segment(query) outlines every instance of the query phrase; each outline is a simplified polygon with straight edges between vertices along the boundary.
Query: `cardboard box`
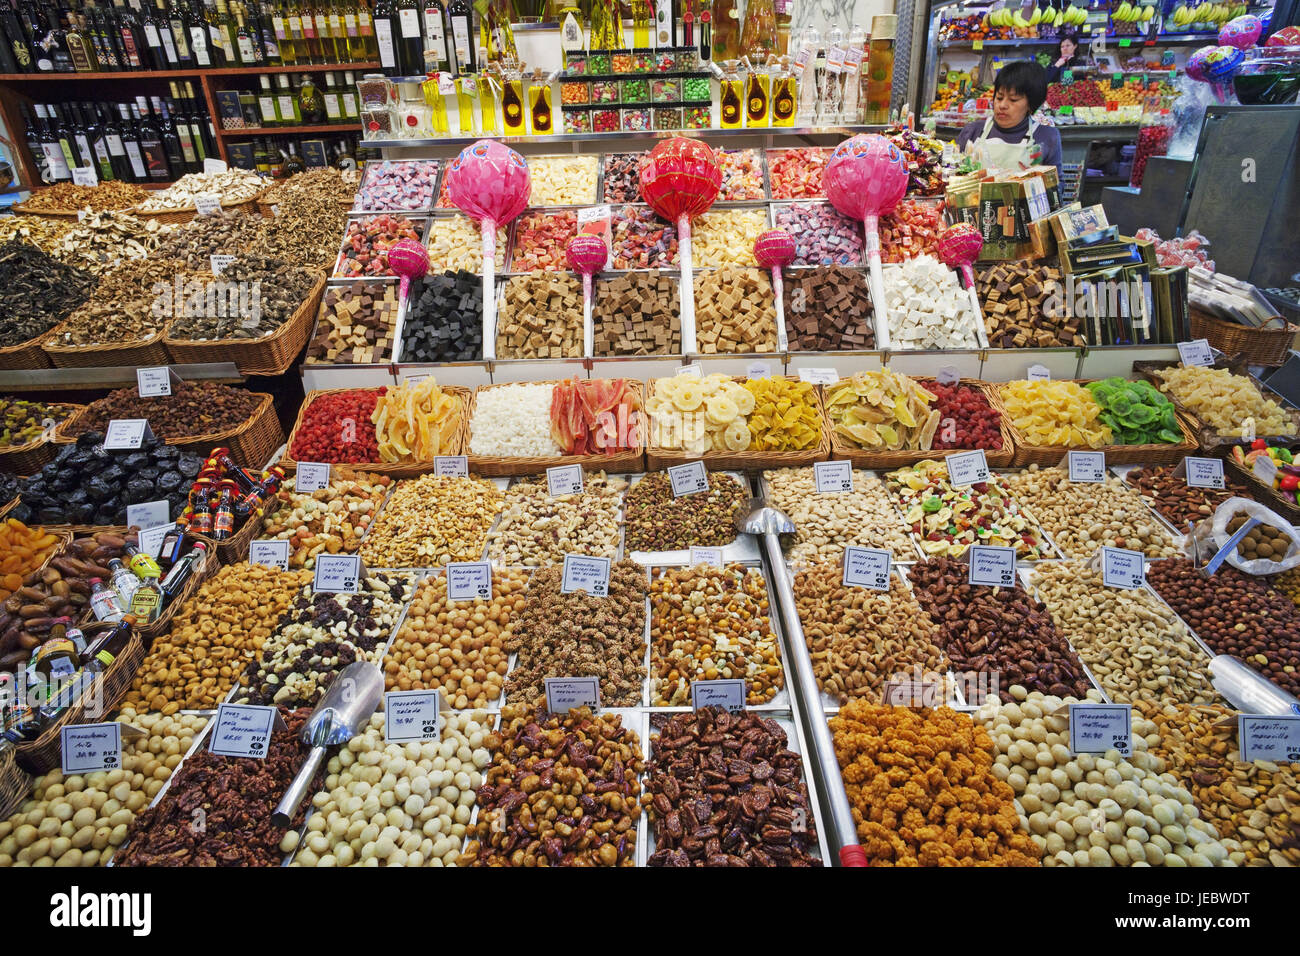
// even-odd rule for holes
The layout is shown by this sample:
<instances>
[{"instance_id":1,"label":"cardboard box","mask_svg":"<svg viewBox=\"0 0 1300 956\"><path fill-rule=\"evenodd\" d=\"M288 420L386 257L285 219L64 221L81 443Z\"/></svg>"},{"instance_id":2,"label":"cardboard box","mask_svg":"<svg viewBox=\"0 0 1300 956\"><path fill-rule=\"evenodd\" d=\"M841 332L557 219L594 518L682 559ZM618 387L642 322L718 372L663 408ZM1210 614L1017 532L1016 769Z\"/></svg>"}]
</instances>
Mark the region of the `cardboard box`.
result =
<instances>
[{"instance_id":1,"label":"cardboard box","mask_svg":"<svg viewBox=\"0 0 1300 956\"><path fill-rule=\"evenodd\" d=\"M1107 228L1109 224L1102 205L1082 207L1072 203L1065 215L1053 217L1053 231L1059 246L1065 247L1072 241L1087 233Z\"/></svg>"},{"instance_id":2,"label":"cardboard box","mask_svg":"<svg viewBox=\"0 0 1300 956\"><path fill-rule=\"evenodd\" d=\"M1027 224L1021 215L1020 198L1022 192L1020 182L981 182L979 201L979 227L985 243L979 261L993 261L1018 258L1018 244L1029 242L1029 234Z\"/></svg>"}]
</instances>

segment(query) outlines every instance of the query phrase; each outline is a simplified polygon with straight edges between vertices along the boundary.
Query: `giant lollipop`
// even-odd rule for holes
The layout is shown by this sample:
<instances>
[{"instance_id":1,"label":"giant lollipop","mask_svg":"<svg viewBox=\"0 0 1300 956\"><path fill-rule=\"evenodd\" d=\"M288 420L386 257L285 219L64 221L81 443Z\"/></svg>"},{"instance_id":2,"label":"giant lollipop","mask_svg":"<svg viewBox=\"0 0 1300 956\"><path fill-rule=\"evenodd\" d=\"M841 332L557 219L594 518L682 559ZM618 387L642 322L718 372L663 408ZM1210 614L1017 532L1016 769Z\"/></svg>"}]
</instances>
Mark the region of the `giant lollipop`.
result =
<instances>
[{"instance_id":1,"label":"giant lollipop","mask_svg":"<svg viewBox=\"0 0 1300 956\"><path fill-rule=\"evenodd\" d=\"M838 210L851 218L864 222L866 245L876 317L876 340L879 348L888 348L889 340L878 232L878 217L891 212L906 193L909 175L907 159L895 143L878 134L856 135L842 143L834 150L824 172L823 179L828 198Z\"/></svg>"},{"instance_id":2,"label":"giant lollipop","mask_svg":"<svg viewBox=\"0 0 1300 956\"><path fill-rule=\"evenodd\" d=\"M696 345L690 221L710 208L719 192L722 174L714 153L704 142L674 136L659 143L643 158L640 170L640 194L658 215L676 224L681 274L681 335L684 354L695 353Z\"/></svg>"},{"instance_id":3,"label":"giant lollipop","mask_svg":"<svg viewBox=\"0 0 1300 956\"><path fill-rule=\"evenodd\" d=\"M516 218L528 204L531 188L529 171L524 157L498 141L480 140L462 151L447 169L446 178L448 196L454 205L480 223L482 239L483 313L484 324L483 337L485 359L495 359L496 321L496 304L494 296L496 229Z\"/></svg>"},{"instance_id":4,"label":"giant lollipop","mask_svg":"<svg viewBox=\"0 0 1300 956\"><path fill-rule=\"evenodd\" d=\"M983 245L982 234L972 223L960 222L949 227L938 237L936 249L941 260L951 267L958 269L968 292L980 347L988 348L987 333L982 320L982 314L976 289L972 264L977 260Z\"/></svg>"},{"instance_id":5,"label":"giant lollipop","mask_svg":"<svg viewBox=\"0 0 1300 956\"><path fill-rule=\"evenodd\" d=\"M1228 103L1231 96L1231 76L1243 61L1245 56L1242 50L1232 46L1207 46L1197 50L1189 57L1185 72L1191 79L1208 83L1211 87L1220 103Z\"/></svg>"},{"instance_id":6,"label":"giant lollipop","mask_svg":"<svg viewBox=\"0 0 1300 956\"><path fill-rule=\"evenodd\" d=\"M782 268L794 260L796 253L796 246L793 237L783 230L776 229L763 232L754 242L754 254L759 266L770 269L772 273L772 283L777 315L778 347L781 352L788 350L788 339L784 313Z\"/></svg>"},{"instance_id":7,"label":"giant lollipop","mask_svg":"<svg viewBox=\"0 0 1300 956\"><path fill-rule=\"evenodd\" d=\"M408 293L411 281L426 275L429 265L428 252L420 242L410 239L403 239L395 243L388 251L388 262L392 271L401 277L399 301L404 300Z\"/></svg>"},{"instance_id":8,"label":"giant lollipop","mask_svg":"<svg viewBox=\"0 0 1300 956\"><path fill-rule=\"evenodd\" d=\"M594 234L579 234L571 238L566 245L567 258L571 267L583 276L584 320L584 355L591 358L593 349L592 336L592 276L604 268L609 250L603 238Z\"/></svg>"},{"instance_id":9,"label":"giant lollipop","mask_svg":"<svg viewBox=\"0 0 1300 956\"><path fill-rule=\"evenodd\" d=\"M1235 47L1244 51L1253 47L1259 39L1263 29L1263 23L1258 17L1251 15L1242 15L1229 21L1221 27L1218 36L1219 45Z\"/></svg>"}]
</instances>

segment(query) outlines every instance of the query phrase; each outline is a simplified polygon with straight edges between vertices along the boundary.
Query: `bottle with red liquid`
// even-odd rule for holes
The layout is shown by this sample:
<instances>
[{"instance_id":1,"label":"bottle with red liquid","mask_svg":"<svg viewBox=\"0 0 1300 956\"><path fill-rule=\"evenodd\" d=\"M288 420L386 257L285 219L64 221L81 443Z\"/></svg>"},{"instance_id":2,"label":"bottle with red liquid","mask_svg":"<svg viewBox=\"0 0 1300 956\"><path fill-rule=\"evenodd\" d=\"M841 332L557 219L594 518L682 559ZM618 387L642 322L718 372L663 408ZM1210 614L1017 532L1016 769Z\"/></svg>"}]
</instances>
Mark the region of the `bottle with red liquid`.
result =
<instances>
[{"instance_id":1,"label":"bottle with red liquid","mask_svg":"<svg viewBox=\"0 0 1300 956\"><path fill-rule=\"evenodd\" d=\"M285 472L280 466L273 466L264 472L259 482L238 501L235 506L236 517L246 517L260 512L267 501L276 494L285 477Z\"/></svg>"},{"instance_id":2,"label":"bottle with red liquid","mask_svg":"<svg viewBox=\"0 0 1300 956\"><path fill-rule=\"evenodd\" d=\"M221 480L215 504L212 510L212 537L218 541L225 541L234 535L235 518L234 509L237 492L236 482L230 478Z\"/></svg>"},{"instance_id":3,"label":"bottle with red liquid","mask_svg":"<svg viewBox=\"0 0 1300 956\"><path fill-rule=\"evenodd\" d=\"M195 534L204 535L211 535L213 528L213 516L210 505L210 499L213 489L213 479L201 476L195 483L190 494L190 505L192 513L187 530Z\"/></svg>"}]
</instances>

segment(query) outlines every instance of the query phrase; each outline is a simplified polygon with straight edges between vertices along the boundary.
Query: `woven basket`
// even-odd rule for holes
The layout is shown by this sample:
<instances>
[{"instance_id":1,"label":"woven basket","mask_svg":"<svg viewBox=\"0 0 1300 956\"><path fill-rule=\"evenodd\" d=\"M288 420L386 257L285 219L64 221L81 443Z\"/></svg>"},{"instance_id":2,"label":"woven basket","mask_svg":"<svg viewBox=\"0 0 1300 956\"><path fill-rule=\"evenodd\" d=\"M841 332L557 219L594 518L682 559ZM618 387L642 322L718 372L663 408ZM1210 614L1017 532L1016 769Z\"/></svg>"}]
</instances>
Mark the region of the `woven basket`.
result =
<instances>
[{"instance_id":1,"label":"woven basket","mask_svg":"<svg viewBox=\"0 0 1300 956\"><path fill-rule=\"evenodd\" d=\"M272 186L262 197L258 197L257 202L257 212L265 218L270 218L276 215L272 207L278 204L279 200L271 201L267 201L264 197L276 187ZM356 197L336 200L340 209L346 212L351 212Z\"/></svg>"},{"instance_id":2,"label":"woven basket","mask_svg":"<svg viewBox=\"0 0 1300 956\"><path fill-rule=\"evenodd\" d=\"M250 467L259 467L268 460L284 439L271 394L253 393L260 395L260 402L252 415L239 425L224 431L198 436L165 439L164 443L205 456L214 448L224 446L229 448L233 459ZM84 408L72 418L60 424L55 432L54 441L57 445L71 443L87 429L82 424L94 404Z\"/></svg>"},{"instance_id":3,"label":"woven basket","mask_svg":"<svg viewBox=\"0 0 1300 956\"><path fill-rule=\"evenodd\" d=\"M1070 450L1090 450L1104 452L1107 465L1124 464L1175 464L1187 455L1195 453L1199 448L1194 427L1180 413L1175 415L1183 439L1180 443L1162 444L1110 445L1095 449L1054 445L1034 445L1029 443L1011 421L1002 400L1004 384L990 387L990 395L1011 432L1015 446L1014 466L1036 465L1053 466L1060 464ZM1088 380L1076 380L1079 385L1085 384Z\"/></svg>"},{"instance_id":4,"label":"woven basket","mask_svg":"<svg viewBox=\"0 0 1300 956\"><path fill-rule=\"evenodd\" d=\"M1258 328L1247 326L1219 318L1192 304L1189 308L1191 339L1205 338L1214 348L1228 355L1238 354L1248 365L1265 366L1281 366L1287 359L1288 353L1300 331L1300 327L1290 324L1281 315L1275 316ZM1269 328L1276 323L1281 326Z\"/></svg>"},{"instance_id":5,"label":"woven basket","mask_svg":"<svg viewBox=\"0 0 1300 956\"><path fill-rule=\"evenodd\" d=\"M145 212L136 207L124 211L144 220L153 219L163 223L183 224L188 222L197 216L197 208L192 206L180 209L158 212ZM232 212L238 211L255 212L259 196L255 196L243 201L228 204L223 202L222 207L223 211Z\"/></svg>"},{"instance_id":6,"label":"woven basket","mask_svg":"<svg viewBox=\"0 0 1300 956\"><path fill-rule=\"evenodd\" d=\"M1259 480L1250 468L1244 468L1235 461L1230 452L1224 458L1225 475L1245 486L1255 500L1286 518L1293 523L1300 523L1300 505L1296 502L1294 494L1283 493Z\"/></svg>"},{"instance_id":7,"label":"woven basket","mask_svg":"<svg viewBox=\"0 0 1300 956\"><path fill-rule=\"evenodd\" d=\"M1193 412L1181 403L1173 393L1162 391L1191 425L1197 436L1201 448L1211 452L1222 453L1225 447L1240 443L1240 436L1221 436ZM1180 362L1134 361L1133 366L1134 374L1148 381L1160 390L1163 383L1155 374L1156 370L1180 365ZM1239 355L1215 361L1212 367L1218 369L1226 369L1235 374L1250 378L1261 394L1265 394L1263 387L1250 373L1246 364ZM1283 409L1296 427L1296 435L1284 436L1256 435L1272 444L1286 444L1295 442L1300 434L1300 410L1289 408L1274 396L1274 400Z\"/></svg>"},{"instance_id":8,"label":"woven basket","mask_svg":"<svg viewBox=\"0 0 1300 956\"><path fill-rule=\"evenodd\" d=\"M32 475L53 459L57 453L56 443L43 433L35 439L23 445L0 449L0 471L22 476ZM64 421L69 420L79 413L84 406L64 403L53 403L52 407L65 408L73 411Z\"/></svg>"},{"instance_id":9,"label":"woven basket","mask_svg":"<svg viewBox=\"0 0 1300 956\"><path fill-rule=\"evenodd\" d=\"M378 391L374 389L339 388L309 391L300 407L282 457L278 464L288 473L296 472L298 461L292 457L290 452L310 406L317 399L328 394L357 391ZM397 478L414 477L432 472L434 468L433 461L423 462L376 463L343 463L349 468L387 475ZM464 410L461 424L450 448L443 453L448 456L467 454L469 434L469 421L473 406L471 391L463 386L438 386L460 399Z\"/></svg>"},{"instance_id":10,"label":"woven basket","mask_svg":"<svg viewBox=\"0 0 1300 956\"><path fill-rule=\"evenodd\" d=\"M15 213L27 216L62 220L67 219L76 219L82 210L32 208L26 203L19 203L12 207Z\"/></svg>"},{"instance_id":11,"label":"woven basket","mask_svg":"<svg viewBox=\"0 0 1300 956\"><path fill-rule=\"evenodd\" d=\"M0 348L0 370L31 370L48 369L54 367L49 356L43 350L41 342L59 330L61 324L53 327L41 335L22 344Z\"/></svg>"},{"instance_id":12,"label":"woven basket","mask_svg":"<svg viewBox=\"0 0 1300 956\"><path fill-rule=\"evenodd\" d=\"M298 308L276 331L257 339L188 340L166 337L165 345L172 364L199 364L209 362L232 361L242 375L281 375L289 369L309 338L317 310L325 288L326 277L321 273Z\"/></svg>"},{"instance_id":13,"label":"woven basket","mask_svg":"<svg viewBox=\"0 0 1300 956\"><path fill-rule=\"evenodd\" d=\"M55 329L42 340L41 347L55 368L74 368L128 366L143 367L159 366L169 364L164 341L168 324L148 338L125 344L113 343L69 346L54 344L58 342L59 330Z\"/></svg>"},{"instance_id":14,"label":"woven basket","mask_svg":"<svg viewBox=\"0 0 1300 956\"><path fill-rule=\"evenodd\" d=\"M586 470L603 470L609 473L639 472L644 469L645 428L638 428L639 440L636 448L617 452L613 454L567 455L540 457L517 457L477 456L469 453L469 446L472 435L467 425L465 448L469 458L469 467L475 474L492 477L516 476L545 474L547 468L579 464ZM506 383L478 386L471 402L467 422L472 419L478 395L485 390L503 387ZM642 383L636 380L626 379L630 389L636 393L640 406L644 408L645 395ZM544 381L529 384L557 386L559 381Z\"/></svg>"},{"instance_id":15,"label":"woven basket","mask_svg":"<svg viewBox=\"0 0 1300 956\"><path fill-rule=\"evenodd\" d=\"M16 748L6 747L0 754L0 820L6 820L18 810L26 800L31 791L32 779L18 764Z\"/></svg>"},{"instance_id":16,"label":"woven basket","mask_svg":"<svg viewBox=\"0 0 1300 956\"><path fill-rule=\"evenodd\" d=\"M710 471L727 470L754 472L775 468L805 466L830 459L832 445L828 421L824 405L822 386L813 385L812 390L816 403L821 432L818 443L812 448L794 451L711 451L696 455L680 449L664 449L647 444L646 457L646 470L659 471L670 467L695 461L703 461ZM788 381L800 381L796 376L784 376ZM744 382L746 378L737 376L732 379L737 382ZM649 383L651 395L657 378Z\"/></svg>"},{"instance_id":17,"label":"woven basket","mask_svg":"<svg viewBox=\"0 0 1300 956\"><path fill-rule=\"evenodd\" d=\"M827 429L830 434L833 459L852 461L854 467L873 469L891 469L915 464L923 460L941 458L948 455L959 454L974 449L948 449L881 451L873 451L848 444L835 430L827 415ZM980 391L999 414L999 428L1002 439L1002 450L985 450L985 460L990 467L1009 467L1014 460L1015 448L1012 432L1004 414L991 395L991 387L980 381L969 379L961 379L960 384L973 386ZM920 384L924 385L931 380L919 379Z\"/></svg>"},{"instance_id":18,"label":"woven basket","mask_svg":"<svg viewBox=\"0 0 1300 956\"><path fill-rule=\"evenodd\" d=\"M194 535L194 537L208 545L217 556L221 566L239 563L247 560L252 540L259 534L263 526L264 515L259 515L246 521L241 529L230 538L220 541L205 535Z\"/></svg>"},{"instance_id":19,"label":"woven basket","mask_svg":"<svg viewBox=\"0 0 1300 956\"><path fill-rule=\"evenodd\" d=\"M66 710L35 740L18 744L15 748L18 763L30 773L41 775L61 766L61 731L64 727L86 722L102 722L117 705L129 690L136 672L145 659L145 645L138 632L131 637L126 648L113 662L101 677L98 688L91 686L79 700ZM88 640L112 625L93 625L84 629ZM102 712L92 715L87 713L87 707L97 700L97 693Z\"/></svg>"}]
</instances>

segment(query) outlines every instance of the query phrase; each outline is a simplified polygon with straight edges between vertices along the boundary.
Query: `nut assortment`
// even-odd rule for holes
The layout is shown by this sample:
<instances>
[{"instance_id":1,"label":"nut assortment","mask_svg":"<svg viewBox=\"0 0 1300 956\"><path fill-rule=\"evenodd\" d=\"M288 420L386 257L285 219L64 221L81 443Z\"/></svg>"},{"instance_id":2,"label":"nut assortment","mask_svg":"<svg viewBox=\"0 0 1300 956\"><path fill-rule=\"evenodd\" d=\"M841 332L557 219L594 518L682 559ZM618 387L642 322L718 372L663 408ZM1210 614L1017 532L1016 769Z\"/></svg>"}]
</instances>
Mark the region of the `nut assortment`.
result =
<instances>
[{"instance_id":1,"label":"nut assortment","mask_svg":"<svg viewBox=\"0 0 1300 956\"><path fill-rule=\"evenodd\" d=\"M384 663L386 690L440 689L444 705L455 709L482 708L499 702L508 668L508 650L515 622L524 607L529 575L517 570L494 570L492 577L492 597L452 602L447 599L446 575L431 575L420 582L405 619L393 641Z\"/></svg>"},{"instance_id":2,"label":"nut assortment","mask_svg":"<svg viewBox=\"0 0 1300 956\"><path fill-rule=\"evenodd\" d=\"M561 563L566 553L614 557L619 547L619 515L622 493L627 487L627 480L589 473L584 475L582 493L552 497L544 479L523 480L512 485L506 492L499 522L489 535L488 557L495 564L510 567L538 567Z\"/></svg>"},{"instance_id":3,"label":"nut assortment","mask_svg":"<svg viewBox=\"0 0 1300 956\"><path fill-rule=\"evenodd\" d=\"M705 354L730 353L771 353L777 350L776 312L771 282L766 272L755 268L724 267L719 269L702 271L696 276L695 287L698 348Z\"/></svg>"},{"instance_id":4,"label":"nut assortment","mask_svg":"<svg viewBox=\"0 0 1300 956\"><path fill-rule=\"evenodd\" d=\"M645 632L647 583L644 568L627 560L611 563L607 597L592 597L582 590L562 594L562 569L554 566L533 571L522 611L512 617L513 628L505 648L518 657L505 683L507 703L537 711L545 705L544 678L562 676L600 678L600 703L604 707L640 706L645 676Z\"/></svg>"},{"instance_id":5,"label":"nut assortment","mask_svg":"<svg viewBox=\"0 0 1300 956\"><path fill-rule=\"evenodd\" d=\"M290 541L290 568L313 568L318 554L355 553L393 483L389 476L351 470L345 466L332 466L328 487L311 493L295 491L293 479L289 479L266 509L261 537Z\"/></svg>"},{"instance_id":6,"label":"nut assortment","mask_svg":"<svg viewBox=\"0 0 1300 956\"><path fill-rule=\"evenodd\" d=\"M627 551L656 552L725 545L737 539L733 518L749 497L749 491L735 478L727 474L709 473L709 491L674 498L667 472L648 473L624 495L625 547Z\"/></svg>"},{"instance_id":7,"label":"nut assortment","mask_svg":"<svg viewBox=\"0 0 1300 956\"><path fill-rule=\"evenodd\" d=\"M774 720L749 712L733 715L712 706L670 717L652 740L644 800L652 826L654 849L647 861L651 867L820 866L811 853L816 845L816 828L799 755L789 749L786 731Z\"/></svg>"},{"instance_id":8,"label":"nut assortment","mask_svg":"<svg viewBox=\"0 0 1300 956\"><path fill-rule=\"evenodd\" d=\"M1147 508L1138 493L1115 476L1107 476L1102 483L1078 483L1069 481L1068 469L1061 467L1040 468L1032 464L1027 470L1003 478L1010 492L1037 519L1059 550L1068 557L1091 558L1098 548L1105 546L1139 551L1151 558L1169 558L1179 553L1169 532Z\"/></svg>"},{"instance_id":9,"label":"nut assortment","mask_svg":"<svg viewBox=\"0 0 1300 956\"><path fill-rule=\"evenodd\" d=\"M492 482L481 478L428 475L400 482L362 543L360 554L368 567L435 567L454 561L476 561L482 557L487 541L487 532L503 506L503 495Z\"/></svg>"},{"instance_id":10,"label":"nut assortment","mask_svg":"<svg viewBox=\"0 0 1300 956\"><path fill-rule=\"evenodd\" d=\"M817 493L814 468L781 468L762 473L769 490L769 500L795 523L796 531L786 557L792 565L829 564L840 565L845 547L854 546L889 550L896 561L912 561L917 557L908 530L897 513L882 482L860 470L853 471L853 490L846 492Z\"/></svg>"},{"instance_id":11,"label":"nut assortment","mask_svg":"<svg viewBox=\"0 0 1300 956\"><path fill-rule=\"evenodd\" d=\"M411 576L377 572L359 581L357 594L315 593L310 583L299 591L276 631L263 644L260 655L250 663L233 698L236 703L310 708L320 700L338 672L357 660L380 665L386 643L415 587Z\"/></svg>"},{"instance_id":12,"label":"nut assortment","mask_svg":"<svg viewBox=\"0 0 1300 956\"><path fill-rule=\"evenodd\" d=\"M769 599L761 570L731 565L722 568L704 567L662 569L651 585L650 637L651 643L651 701L653 706L685 706L691 702L690 685L697 680L744 679L747 703L752 706L770 703L784 684L776 635L772 628Z\"/></svg>"},{"instance_id":13,"label":"nut assortment","mask_svg":"<svg viewBox=\"0 0 1300 956\"><path fill-rule=\"evenodd\" d=\"M170 715L182 710L217 708L252 660L256 659L294 601L299 589L311 582L311 576L304 571L285 571L242 563L221 568L192 595L175 614L168 633L156 638L135 676L125 704L141 712L147 711Z\"/></svg>"},{"instance_id":14,"label":"nut assortment","mask_svg":"<svg viewBox=\"0 0 1300 956\"><path fill-rule=\"evenodd\" d=\"M592 714L586 707L562 715L533 715L517 711L503 712L501 730L485 738L493 758L477 796L479 816L468 832L470 838L460 859L462 865L527 867L548 866L631 866L635 865L640 793L639 775L643 769L641 742L635 731L623 726L620 714Z\"/></svg>"},{"instance_id":15,"label":"nut assortment","mask_svg":"<svg viewBox=\"0 0 1300 956\"><path fill-rule=\"evenodd\" d=\"M582 358L584 347L584 312L581 280L572 275L539 273L513 277L505 283L502 303L497 320L497 357L504 359Z\"/></svg>"},{"instance_id":16,"label":"nut assortment","mask_svg":"<svg viewBox=\"0 0 1300 956\"><path fill-rule=\"evenodd\" d=\"M844 585L841 567L821 566L796 572L793 585L796 606L819 688L842 706L855 699L880 704L884 682L894 679L921 680L944 684L949 662L938 645L938 630L928 613L923 610L897 575L892 575L888 592Z\"/></svg>"},{"instance_id":17,"label":"nut assortment","mask_svg":"<svg viewBox=\"0 0 1300 956\"><path fill-rule=\"evenodd\" d=\"M1031 586L1047 608L1057 626L1087 665L1110 699L1120 703L1172 701L1195 704L1217 703L1219 699L1209 679L1209 659L1176 615L1149 590L1105 587L1100 572L1081 562L1046 562L1036 567Z\"/></svg>"}]
</instances>

